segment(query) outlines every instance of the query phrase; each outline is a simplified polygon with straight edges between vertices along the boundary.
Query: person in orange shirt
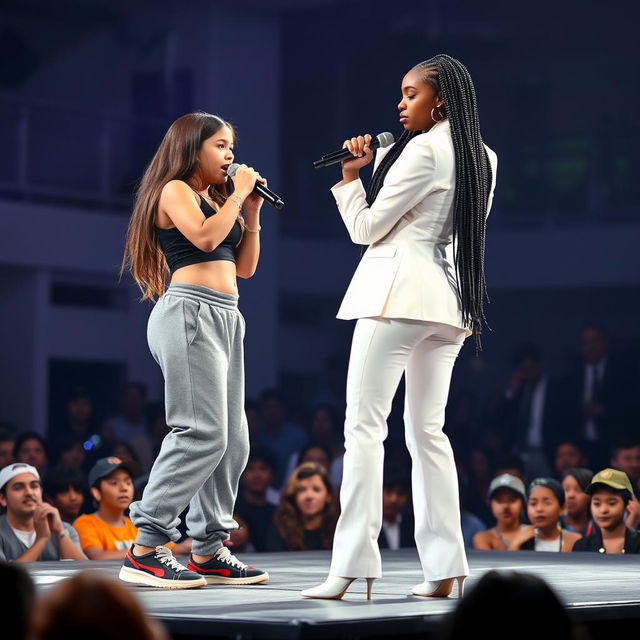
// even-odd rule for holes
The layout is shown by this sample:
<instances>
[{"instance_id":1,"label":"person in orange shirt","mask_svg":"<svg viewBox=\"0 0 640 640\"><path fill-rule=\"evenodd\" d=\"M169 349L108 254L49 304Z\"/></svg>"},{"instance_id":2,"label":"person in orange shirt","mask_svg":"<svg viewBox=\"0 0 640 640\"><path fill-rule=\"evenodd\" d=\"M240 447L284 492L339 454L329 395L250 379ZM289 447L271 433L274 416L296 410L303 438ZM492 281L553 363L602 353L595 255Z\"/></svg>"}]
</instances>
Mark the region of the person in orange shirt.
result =
<instances>
[{"instance_id":1,"label":"person in orange shirt","mask_svg":"<svg viewBox=\"0 0 640 640\"><path fill-rule=\"evenodd\" d=\"M91 494L98 506L97 512L81 515L74 521L73 525L79 535L81 547L89 559L96 560L123 559L137 536L136 527L125 513L133 499L134 492L133 479L133 465L116 457L112 456L98 460L89 473L89 482ZM174 546L173 550L175 554L188 553L192 541L188 540Z\"/></svg>"}]
</instances>

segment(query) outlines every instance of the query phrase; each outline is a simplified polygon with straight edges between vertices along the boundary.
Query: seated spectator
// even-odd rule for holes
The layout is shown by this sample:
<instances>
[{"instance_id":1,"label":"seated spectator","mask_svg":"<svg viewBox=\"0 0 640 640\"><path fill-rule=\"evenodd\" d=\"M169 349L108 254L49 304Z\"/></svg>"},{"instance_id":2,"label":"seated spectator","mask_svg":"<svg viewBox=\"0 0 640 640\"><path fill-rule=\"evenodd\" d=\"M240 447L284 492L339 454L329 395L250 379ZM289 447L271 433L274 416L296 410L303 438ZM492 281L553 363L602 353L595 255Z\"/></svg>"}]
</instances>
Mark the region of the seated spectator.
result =
<instances>
[{"instance_id":1,"label":"seated spectator","mask_svg":"<svg viewBox=\"0 0 640 640\"><path fill-rule=\"evenodd\" d=\"M341 421L335 408L329 404L320 404L313 410L309 423L309 439L314 442L320 442L328 446L331 453L330 457L331 463L330 470L330 474L336 487L340 486L342 479L343 460L344 452L344 439Z\"/></svg>"},{"instance_id":2,"label":"seated spectator","mask_svg":"<svg viewBox=\"0 0 640 640\"><path fill-rule=\"evenodd\" d=\"M44 482L44 494L46 501L57 508L63 521L72 524L80 514L85 500L85 488L86 482L84 474L77 468L72 466L57 466L46 474Z\"/></svg>"},{"instance_id":3,"label":"seated spectator","mask_svg":"<svg viewBox=\"0 0 640 640\"><path fill-rule=\"evenodd\" d=\"M78 469L85 469L85 465L87 460L87 453L84 447L84 441L76 436L65 436L57 441L56 448L56 466L61 466L74 467Z\"/></svg>"},{"instance_id":4,"label":"seated spectator","mask_svg":"<svg viewBox=\"0 0 640 640\"><path fill-rule=\"evenodd\" d=\"M591 497L591 510L592 516L598 528L593 533L576 541L573 547L573 551L589 551L603 553L640 553L640 533L626 526L624 518L627 505L633 495L630 481L626 473L618 470L608 468L601 471L595 475L586 490Z\"/></svg>"},{"instance_id":5,"label":"seated spectator","mask_svg":"<svg viewBox=\"0 0 640 640\"><path fill-rule=\"evenodd\" d=\"M148 481L149 476L148 472L144 471L137 453L129 443L121 440L118 440L105 446L103 450L109 454L105 457L116 457L123 461L128 463L132 471L134 486L134 500L139 500Z\"/></svg>"},{"instance_id":6,"label":"seated spectator","mask_svg":"<svg viewBox=\"0 0 640 640\"><path fill-rule=\"evenodd\" d=\"M489 571L482 576L476 585L459 603L454 612L450 614L445 622L445 632L442 640L459 640L464 638L487 637L493 640L526 640L548 638L569 640L573 637L571 621L561 602L546 583L539 577L523 573Z\"/></svg>"},{"instance_id":7,"label":"seated spectator","mask_svg":"<svg viewBox=\"0 0 640 640\"><path fill-rule=\"evenodd\" d=\"M267 546L269 551L290 551L331 549L338 515L337 496L334 486L326 470L316 463L305 463L296 469L286 484L274 516L274 522L269 533Z\"/></svg>"},{"instance_id":8,"label":"seated spectator","mask_svg":"<svg viewBox=\"0 0 640 640\"><path fill-rule=\"evenodd\" d=\"M463 474L462 481L465 499L465 507L483 522L488 523L492 522L492 515L486 500L491 482L494 476L491 462L486 452L482 449L474 446L470 448L469 452L463 465Z\"/></svg>"},{"instance_id":9,"label":"seated spectator","mask_svg":"<svg viewBox=\"0 0 640 640\"><path fill-rule=\"evenodd\" d=\"M640 494L640 442L631 440L617 443L612 449L611 463L611 467L617 469L626 473L630 480L633 490L633 495L627 506L627 516L626 525L634 529L640 528L640 503L636 496Z\"/></svg>"},{"instance_id":10,"label":"seated spectator","mask_svg":"<svg viewBox=\"0 0 640 640\"><path fill-rule=\"evenodd\" d=\"M610 463L612 468L622 471L626 474L631 482L634 494L640 493L640 442L629 440L616 443L612 448L612 453Z\"/></svg>"},{"instance_id":11,"label":"seated spectator","mask_svg":"<svg viewBox=\"0 0 640 640\"><path fill-rule=\"evenodd\" d=\"M493 479L489 489L488 498L493 515L497 523L495 527L476 534L473 538L473 548L489 550L506 550L513 540L524 527L522 523L522 518L526 501L526 490L521 478L508 474L503 474Z\"/></svg>"},{"instance_id":12,"label":"seated spectator","mask_svg":"<svg viewBox=\"0 0 640 640\"><path fill-rule=\"evenodd\" d=\"M259 433L255 436L255 444L269 447L275 453L277 465L275 484L280 489L286 476L287 464L292 454L299 452L307 440L307 435L300 427L286 420L286 406L282 396L277 390L267 390L262 393L260 405L260 417L261 421Z\"/></svg>"},{"instance_id":13,"label":"seated spectator","mask_svg":"<svg viewBox=\"0 0 640 640\"><path fill-rule=\"evenodd\" d=\"M102 429L102 436L111 443L115 441L124 441L132 447L140 464L145 471L149 471L153 462L153 450L146 413L147 407L147 395L146 388L142 383L128 382L122 389L120 399L120 412L107 420Z\"/></svg>"},{"instance_id":14,"label":"seated spectator","mask_svg":"<svg viewBox=\"0 0 640 640\"><path fill-rule=\"evenodd\" d=\"M122 586L117 582L91 572L85 571L65 580L46 593L38 604L34 617L34 637L38 640L50 640L90 638L92 640L169 640L169 636L159 623L148 617L132 591Z\"/></svg>"},{"instance_id":15,"label":"seated spectator","mask_svg":"<svg viewBox=\"0 0 640 640\"><path fill-rule=\"evenodd\" d=\"M13 457L16 462L22 462L30 465L36 468L42 474L44 473L48 464L48 455L46 442L42 436L35 432L25 432L18 435L14 446Z\"/></svg>"},{"instance_id":16,"label":"seated spectator","mask_svg":"<svg viewBox=\"0 0 640 640\"><path fill-rule=\"evenodd\" d=\"M61 420L56 423L55 432L59 434L63 437L74 437L85 441L95 434L99 431L94 415L94 403L88 390L83 387L75 387L66 398L64 405L64 414Z\"/></svg>"},{"instance_id":17,"label":"seated spectator","mask_svg":"<svg viewBox=\"0 0 640 640\"><path fill-rule=\"evenodd\" d=\"M133 472L131 464L114 457L100 459L89 472L89 481L90 491L99 508L95 513L82 515L73 523L79 535L81 547L91 560L123 559L135 540L137 533L137 528L125 514L133 498ZM178 545L168 544L173 550L174 555L186 553L190 550L190 541Z\"/></svg>"},{"instance_id":18,"label":"seated spectator","mask_svg":"<svg viewBox=\"0 0 640 640\"><path fill-rule=\"evenodd\" d=\"M386 466L383 478L383 515L382 526L377 543L381 549L390 549L395 550L406 547L415 547L414 528L414 519L406 510L410 497L411 481L407 474L400 469L392 466Z\"/></svg>"},{"instance_id":19,"label":"seated spectator","mask_svg":"<svg viewBox=\"0 0 640 640\"><path fill-rule=\"evenodd\" d=\"M65 559L86 559L79 546L77 533L70 524L63 522L57 509L42 500L42 489L38 469L25 463L13 463L0 470L0 505L6 509L6 513L0 516L0 560L23 562L46 561Z\"/></svg>"},{"instance_id":20,"label":"seated spectator","mask_svg":"<svg viewBox=\"0 0 640 640\"><path fill-rule=\"evenodd\" d=\"M554 464L554 468L557 478L563 478L565 473L568 469L579 468L584 468L588 464L588 460L580 444L574 441L565 440L557 444L555 449Z\"/></svg>"},{"instance_id":21,"label":"seated spectator","mask_svg":"<svg viewBox=\"0 0 640 640\"><path fill-rule=\"evenodd\" d=\"M564 505L564 492L561 484L553 478L537 478L532 481L529 488L529 495L527 507L528 516L533 525L524 527L512 540L508 550L529 550L555 552L567 552L571 551L576 540L581 538L580 534L563 530L560 525L560 518Z\"/></svg>"},{"instance_id":22,"label":"seated spectator","mask_svg":"<svg viewBox=\"0 0 640 640\"><path fill-rule=\"evenodd\" d=\"M292 454L288 464L286 477L289 477L297 467L306 462L314 462L319 464L330 472L332 459L331 456L331 450L323 443L315 441L310 441L298 452Z\"/></svg>"},{"instance_id":23,"label":"seated spectator","mask_svg":"<svg viewBox=\"0 0 640 640\"><path fill-rule=\"evenodd\" d=\"M572 468L565 471L562 481L562 486L565 493L565 511L561 520L561 525L565 530L577 532L583 536L590 535L593 531L593 523L590 517L590 513L589 504L590 498L586 491L593 477L593 472L585 468Z\"/></svg>"},{"instance_id":24,"label":"seated spectator","mask_svg":"<svg viewBox=\"0 0 640 640\"><path fill-rule=\"evenodd\" d=\"M13 640L25 640L30 637L29 633L30 621L33 614L33 608L35 600L35 590L34 585L27 571L19 565L0 563L0 593L2 593L2 606L0 610L2 614L2 637Z\"/></svg>"},{"instance_id":25,"label":"seated spectator","mask_svg":"<svg viewBox=\"0 0 640 640\"><path fill-rule=\"evenodd\" d=\"M249 532L250 542L255 551L262 552L267 551L267 536L272 523L276 505L270 501L268 491L275 474L275 457L270 450L264 447L255 447L251 449L246 467L240 479L240 489L235 507L234 513L246 521Z\"/></svg>"},{"instance_id":26,"label":"seated spectator","mask_svg":"<svg viewBox=\"0 0 640 640\"><path fill-rule=\"evenodd\" d=\"M13 453L16 438L15 433L9 426L4 424L0 426L0 469L14 462Z\"/></svg>"}]
</instances>

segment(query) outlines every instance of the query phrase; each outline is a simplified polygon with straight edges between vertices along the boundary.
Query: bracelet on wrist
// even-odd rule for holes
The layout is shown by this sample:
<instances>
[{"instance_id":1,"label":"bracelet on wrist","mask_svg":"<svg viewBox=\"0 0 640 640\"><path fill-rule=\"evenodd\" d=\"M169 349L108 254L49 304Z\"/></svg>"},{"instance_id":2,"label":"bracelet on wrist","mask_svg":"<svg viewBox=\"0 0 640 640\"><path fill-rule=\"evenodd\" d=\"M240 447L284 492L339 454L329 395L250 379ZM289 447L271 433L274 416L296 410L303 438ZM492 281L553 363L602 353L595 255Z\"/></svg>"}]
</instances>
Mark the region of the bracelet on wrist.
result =
<instances>
[{"instance_id":1,"label":"bracelet on wrist","mask_svg":"<svg viewBox=\"0 0 640 640\"><path fill-rule=\"evenodd\" d=\"M245 226L244 230L247 232L252 233L259 233L261 229L261 227L259 224L258 227L254 229L251 229L246 226Z\"/></svg>"},{"instance_id":2,"label":"bracelet on wrist","mask_svg":"<svg viewBox=\"0 0 640 640\"><path fill-rule=\"evenodd\" d=\"M240 209L241 211L244 201L241 197L235 194L233 194L228 197L238 206L239 211Z\"/></svg>"}]
</instances>

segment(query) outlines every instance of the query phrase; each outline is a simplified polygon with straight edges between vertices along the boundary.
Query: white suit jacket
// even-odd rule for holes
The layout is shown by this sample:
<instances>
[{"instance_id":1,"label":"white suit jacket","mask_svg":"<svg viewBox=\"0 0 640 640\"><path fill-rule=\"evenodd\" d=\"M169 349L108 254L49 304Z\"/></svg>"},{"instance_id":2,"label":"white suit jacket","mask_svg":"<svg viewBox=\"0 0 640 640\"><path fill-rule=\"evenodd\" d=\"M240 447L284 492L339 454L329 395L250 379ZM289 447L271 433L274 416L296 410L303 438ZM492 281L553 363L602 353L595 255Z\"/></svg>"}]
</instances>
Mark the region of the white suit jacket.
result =
<instances>
[{"instance_id":1,"label":"white suit jacket","mask_svg":"<svg viewBox=\"0 0 640 640\"><path fill-rule=\"evenodd\" d=\"M452 241L455 180L455 157L448 118L436 123L429 131L412 138L388 172L372 208L367 205L364 186L359 179L345 184L339 182L331 190L353 243L370 245L359 263L337 315L341 320L368 317L384 317L438 322L462 328L471 333L462 323L460 299L457 293ZM487 214L491 206L496 179L497 155L486 146L492 171L492 182ZM390 147L376 151L375 168L388 151Z\"/></svg>"}]
</instances>

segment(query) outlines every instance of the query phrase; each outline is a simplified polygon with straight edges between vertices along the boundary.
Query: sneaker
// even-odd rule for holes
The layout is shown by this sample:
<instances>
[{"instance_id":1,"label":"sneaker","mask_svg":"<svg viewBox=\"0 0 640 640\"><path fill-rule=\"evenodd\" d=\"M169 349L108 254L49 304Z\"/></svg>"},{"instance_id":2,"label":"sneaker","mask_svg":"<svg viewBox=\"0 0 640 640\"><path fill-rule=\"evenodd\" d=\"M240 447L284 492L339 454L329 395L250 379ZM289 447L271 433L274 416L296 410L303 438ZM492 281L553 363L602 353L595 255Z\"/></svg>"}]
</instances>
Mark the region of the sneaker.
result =
<instances>
[{"instance_id":1,"label":"sneaker","mask_svg":"<svg viewBox=\"0 0 640 640\"><path fill-rule=\"evenodd\" d=\"M157 546L154 551L141 555L133 555L133 545L125 557L123 565L120 570L119 579L134 584L171 589L186 589L206 586L207 582L203 577L189 570L177 561L169 548L162 546Z\"/></svg>"},{"instance_id":2,"label":"sneaker","mask_svg":"<svg viewBox=\"0 0 640 640\"><path fill-rule=\"evenodd\" d=\"M198 563L190 556L187 568L191 571L205 577L207 584L223 584L232 585L255 584L265 582L269 580L269 576L267 572L258 570L243 563L231 554L228 547L224 546L217 550L212 558L206 562L202 563Z\"/></svg>"}]
</instances>

